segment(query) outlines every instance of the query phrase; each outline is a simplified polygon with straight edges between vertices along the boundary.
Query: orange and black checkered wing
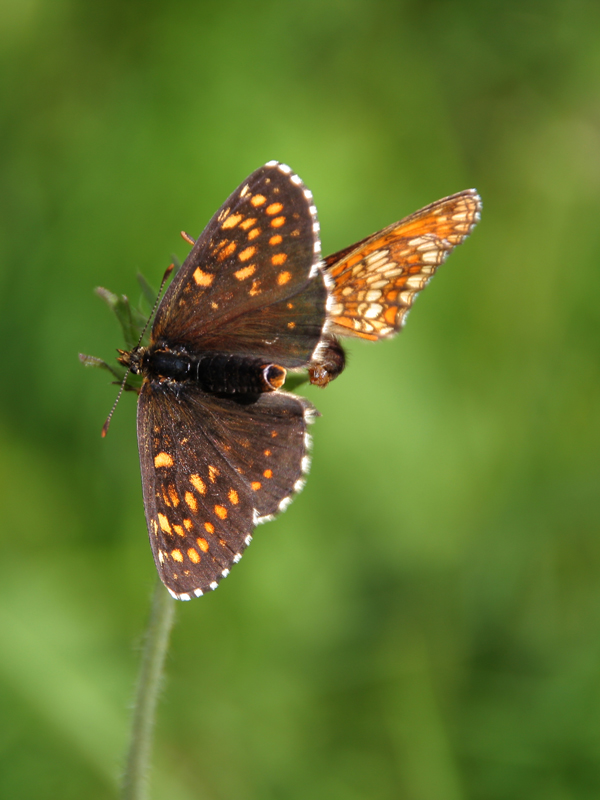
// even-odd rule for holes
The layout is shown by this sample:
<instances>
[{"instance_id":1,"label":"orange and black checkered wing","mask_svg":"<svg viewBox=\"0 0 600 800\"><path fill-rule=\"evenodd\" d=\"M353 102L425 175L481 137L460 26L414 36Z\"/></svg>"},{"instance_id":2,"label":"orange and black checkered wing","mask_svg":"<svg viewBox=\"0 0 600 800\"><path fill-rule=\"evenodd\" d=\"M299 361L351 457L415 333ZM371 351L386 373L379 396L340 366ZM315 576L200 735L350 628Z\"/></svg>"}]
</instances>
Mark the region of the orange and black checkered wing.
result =
<instances>
[{"instance_id":1,"label":"orange and black checkered wing","mask_svg":"<svg viewBox=\"0 0 600 800\"><path fill-rule=\"evenodd\" d=\"M374 341L395 335L402 327L415 298L454 248L468 236L480 218L481 202L475 190L467 190L438 201L366 238L325 258L324 272L329 290L326 328L308 369L311 383L324 387L345 369L345 353L338 337L352 336Z\"/></svg>"},{"instance_id":2,"label":"orange and black checkered wing","mask_svg":"<svg viewBox=\"0 0 600 800\"><path fill-rule=\"evenodd\" d=\"M330 279L330 296L328 304L329 332L341 336L352 336L373 340L392 336L400 330L417 295L425 286L453 249L464 241L480 218L481 202L476 190L470 189L437 201L400 221L325 259L326 271Z\"/></svg>"}]
</instances>

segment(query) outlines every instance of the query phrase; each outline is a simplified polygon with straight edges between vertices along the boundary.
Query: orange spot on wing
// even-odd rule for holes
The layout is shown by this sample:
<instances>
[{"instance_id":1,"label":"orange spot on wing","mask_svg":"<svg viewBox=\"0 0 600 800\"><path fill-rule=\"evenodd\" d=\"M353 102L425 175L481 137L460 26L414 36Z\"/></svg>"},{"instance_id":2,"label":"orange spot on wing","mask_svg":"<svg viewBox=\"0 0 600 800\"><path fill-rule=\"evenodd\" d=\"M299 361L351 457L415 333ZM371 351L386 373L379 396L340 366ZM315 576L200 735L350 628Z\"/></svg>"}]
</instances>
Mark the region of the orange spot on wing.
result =
<instances>
[{"instance_id":1,"label":"orange spot on wing","mask_svg":"<svg viewBox=\"0 0 600 800\"><path fill-rule=\"evenodd\" d=\"M393 306L389 306L385 311L383 316L386 322L391 325L395 324L397 313L397 308Z\"/></svg>"},{"instance_id":2,"label":"orange spot on wing","mask_svg":"<svg viewBox=\"0 0 600 800\"><path fill-rule=\"evenodd\" d=\"M214 275L203 271L198 267L193 274L194 279L199 286L207 287L211 285L214 279Z\"/></svg>"},{"instance_id":3,"label":"orange spot on wing","mask_svg":"<svg viewBox=\"0 0 600 800\"><path fill-rule=\"evenodd\" d=\"M246 218L240 225L241 229L247 230L253 226L256 222L258 218Z\"/></svg>"},{"instance_id":4,"label":"orange spot on wing","mask_svg":"<svg viewBox=\"0 0 600 800\"><path fill-rule=\"evenodd\" d=\"M291 273L287 271L282 271L277 277L277 283L281 286L286 284L292 278Z\"/></svg>"},{"instance_id":5,"label":"orange spot on wing","mask_svg":"<svg viewBox=\"0 0 600 800\"><path fill-rule=\"evenodd\" d=\"M176 525L174 523L173 528L175 532L175 533L181 537L182 537L186 534L185 533L182 526Z\"/></svg>"},{"instance_id":6,"label":"orange spot on wing","mask_svg":"<svg viewBox=\"0 0 600 800\"><path fill-rule=\"evenodd\" d=\"M209 522L205 522L204 525L206 531L210 534L214 534L215 530L215 528L213 524Z\"/></svg>"},{"instance_id":7,"label":"orange spot on wing","mask_svg":"<svg viewBox=\"0 0 600 800\"><path fill-rule=\"evenodd\" d=\"M196 541L198 546L202 552L208 552L209 548L209 544L207 540L201 537L200 537L196 539Z\"/></svg>"},{"instance_id":8,"label":"orange spot on wing","mask_svg":"<svg viewBox=\"0 0 600 800\"><path fill-rule=\"evenodd\" d=\"M264 204L266 201L266 197L262 196L264 195L257 194L252 197L250 201L253 206L257 207Z\"/></svg>"},{"instance_id":9,"label":"orange spot on wing","mask_svg":"<svg viewBox=\"0 0 600 800\"><path fill-rule=\"evenodd\" d=\"M239 260L243 261L247 261L255 254L257 249L256 246L250 246L241 251L238 256Z\"/></svg>"},{"instance_id":10,"label":"orange spot on wing","mask_svg":"<svg viewBox=\"0 0 600 800\"><path fill-rule=\"evenodd\" d=\"M195 564L197 564L201 561L201 557L199 553L193 548L190 548L187 550L187 554L190 560L191 561Z\"/></svg>"},{"instance_id":11,"label":"orange spot on wing","mask_svg":"<svg viewBox=\"0 0 600 800\"><path fill-rule=\"evenodd\" d=\"M263 472L263 476L268 479L272 478L273 474L273 471L270 469L268 469Z\"/></svg>"},{"instance_id":12,"label":"orange spot on wing","mask_svg":"<svg viewBox=\"0 0 600 800\"><path fill-rule=\"evenodd\" d=\"M335 317L334 322L338 325L348 328L354 331L354 334L362 338L372 341L376 341L378 338L378 336L370 334L357 330L356 326L353 320L343 317Z\"/></svg>"},{"instance_id":13,"label":"orange spot on wing","mask_svg":"<svg viewBox=\"0 0 600 800\"><path fill-rule=\"evenodd\" d=\"M234 274L237 279L241 281L251 276L255 273L256 269L256 265L249 265L235 272Z\"/></svg>"},{"instance_id":14,"label":"orange spot on wing","mask_svg":"<svg viewBox=\"0 0 600 800\"><path fill-rule=\"evenodd\" d=\"M171 551L171 556L175 561L179 562L183 562L183 556L182 552L178 549L175 549Z\"/></svg>"},{"instance_id":15,"label":"orange spot on wing","mask_svg":"<svg viewBox=\"0 0 600 800\"><path fill-rule=\"evenodd\" d=\"M248 240L252 240L256 238L260 235L262 229L258 228L253 228L248 234Z\"/></svg>"},{"instance_id":16,"label":"orange spot on wing","mask_svg":"<svg viewBox=\"0 0 600 800\"><path fill-rule=\"evenodd\" d=\"M269 244L273 246L280 244L282 241L282 236L278 234L272 236L269 240Z\"/></svg>"},{"instance_id":17,"label":"orange spot on wing","mask_svg":"<svg viewBox=\"0 0 600 800\"><path fill-rule=\"evenodd\" d=\"M214 507L214 511L217 516L221 519L223 520L227 518L228 514L227 509L224 507L220 505L215 505Z\"/></svg>"},{"instance_id":18,"label":"orange spot on wing","mask_svg":"<svg viewBox=\"0 0 600 800\"><path fill-rule=\"evenodd\" d=\"M234 228L242 219L243 215L242 214L233 214L226 218L222 224L221 228L226 229Z\"/></svg>"},{"instance_id":19,"label":"orange spot on wing","mask_svg":"<svg viewBox=\"0 0 600 800\"><path fill-rule=\"evenodd\" d=\"M350 319L343 317L335 317L335 323L344 327L350 328L350 329L354 330L355 326L354 321Z\"/></svg>"},{"instance_id":20,"label":"orange spot on wing","mask_svg":"<svg viewBox=\"0 0 600 800\"><path fill-rule=\"evenodd\" d=\"M273 265L276 266L280 266L284 264L287 259L287 255L284 253L281 253L274 255L271 260Z\"/></svg>"},{"instance_id":21,"label":"orange spot on wing","mask_svg":"<svg viewBox=\"0 0 600 800\"><path fill-rule=\"evenodd\" d=\"M170 484L168 488L168 493L173 507L177 507L180 501L174 484Z\"/></svg>"},{"instance_id":22,"label":"orange spot on wing","mask_svg":"<svg viewBox=\"0 0 600 800\"><path fill-rule=\"evenodd\" d=\"M201 479L199 475L195 474L191 474L189 478L190 482L199 493L203 495L206 494L206 486L205 482Z\"/></svg>"},{"instance_id":23,"label":"orange spot on wing","mask_svg":"<svg viewBox=\"0 0 600 800\"><path fill-rule=\"evenodd\" d=\"M235 252L237 246L234 242L230 242L227 246L223 248L217 257L220 262L224 260Z\"/></svg>"},{"instance_id":24,"label":"orange spot on wing","mask_svg":"<svg viewBox=\"0 0 600 800\"><path fill-rule=\"evenodd\" d=\"M276 217L270 222L271 226L275 228L280 227L284 225L287 219L283 216L278 216L280 217Z\"/></svg>"},{"instance_id":25,"label":"orange spot on wing","mask_svg":"<svg viewBox=\"0 0 600 800\"><path fill-rule=\"evenodd\" d=\"M237 505L239 502L239 498L238 494L234 489L230 489L229 494L228 493L229 500L232 504Z\"/></svg>"},{"instance_id":26,"label":"orange spot on wing","mask_svg":"<svg viewBox=\"0 0 600 800\"><path fill-rule=\"evenodd\" d=\"M266 213L270 215L274 215L277 214L283 210L283 204L279 203L271 203L266 209Z\"/></svg>"},{"instance_id":27,"label":"orange spot on wing","mask_svg":"<svg viewBox=\"0 0 600 800\"><path fill-rule=\"evenodd\" d=\"M155 456L154 461L155 468L169 467L173 466L173 458L169 454L165 452L161 452Z\"/></svg>"},{"instance_id":28,"label":"orange spot on wing","mask_svg":"<svg viewBox=\"0 0 600 800\"><path fill-rule=\"evenodd\" d=\"M172 531L167 517L159 512L157 516L158 516L158 522L162 530L166 533L172 535Z\"/></svg>"},{"instance_id":29,"label":"orange spot on wing","mask_svg":"<svg viewBox=\"0 0 600 800\"><path fill-rule=\"evenodd\" d=\"M209 478L212 483L215 483L216 479L216 477L220 474L219 470L215 467L211 465L209 465L208 470L209 474Z\"/></svg>"},{"instance_id":30,"label":"orange spot on wing","mask_svg":"<svg viewBox=\"0 0 600 800\"><path fill-rule=\"evenodd\" d=\"M185 500L188 506L193 512L197 512L198 507L198 503L194 495L190 492L185 492Z\"/></svg>"},{"instance_id":31,"label":"orange spot on wing","mask_svg":"<svg viewBox=\"0 0 600 800\"><path fill-rule=\"evenodd\" d=\"M261 483L257 481L253 481L251 484L251 488L255 491L256 491L260 490L262 485Z\"/></svg>"}]
</instances>

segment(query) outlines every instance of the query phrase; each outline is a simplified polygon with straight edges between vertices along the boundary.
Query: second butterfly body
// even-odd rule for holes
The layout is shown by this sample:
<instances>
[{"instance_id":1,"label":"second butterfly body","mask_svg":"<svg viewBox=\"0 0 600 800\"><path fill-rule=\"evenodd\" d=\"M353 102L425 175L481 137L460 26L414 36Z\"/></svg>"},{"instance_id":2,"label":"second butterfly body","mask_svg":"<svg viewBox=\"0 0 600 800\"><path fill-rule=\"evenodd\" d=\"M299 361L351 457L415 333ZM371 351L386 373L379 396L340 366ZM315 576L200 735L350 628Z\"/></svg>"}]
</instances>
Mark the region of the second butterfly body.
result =
<instances>
[{"instance_id":1,"label":"second butterfly body","mask_svg":"<svg viewBox=\"0 0 600 800\"><path fill-rule=\"evenodd\" d=\"M473 190L442 200L321 262L319 228L311 194L287 166L272 161L249 176L218 211L192 249L157 309L149 347L136 347L119 360L144 378L138 402L137 426L145 510L153 554L160 577L175 598L186 600L215 588L251 540L252 528L283 510L302 487L309 464L310 438L306 428L317 413L308 401L281 390L288 369L307 368L312 382L324 386L344 369L344 354L337 337L347 335L375 339L395 334L415 296L448 253L468 235L479 215L480 201Z\"/></svg>"}]
</instances>

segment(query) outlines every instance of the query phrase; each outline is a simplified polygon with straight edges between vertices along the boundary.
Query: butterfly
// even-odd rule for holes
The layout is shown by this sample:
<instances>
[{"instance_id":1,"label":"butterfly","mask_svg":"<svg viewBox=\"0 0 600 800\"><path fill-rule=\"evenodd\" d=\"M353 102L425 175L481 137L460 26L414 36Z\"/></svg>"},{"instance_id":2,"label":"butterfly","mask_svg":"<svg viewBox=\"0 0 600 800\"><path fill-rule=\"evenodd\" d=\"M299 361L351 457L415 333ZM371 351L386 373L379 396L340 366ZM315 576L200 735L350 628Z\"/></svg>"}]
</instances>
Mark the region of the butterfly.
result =
<instances>
[{"instance_id":1,"label":"butterfly","mask_svg":"<svg viewBox=\"0 0 600 800\"><path fill-rule=\"evenodd\" d=\"M238 187L208 223L160 302L152 326L149 345L121 351L120 362L143 379L137 407L137 430L145 511L151 546L159 576L173 597L185 601L215 588L250 543L254 527L285 509L305 484L311 441L307 428L319 413L307 400L282 390L288 370L307 369L312 383L324 386L342 372L346 360L338 337L351 335L374 340L394 334L399 328L415 296L452 248L463 240L478 219L480 204L473 190L442 200L322 261L317 216L311 193L288 166L274 161L255 171Z\"/></svg>"},{"instance_id":2,"label":"butterfly","mask_svg":"<svg viewBox=\"0 0 600 800\"><path fill-rule=\"evenodd\" d=\"M345 354L338 337L357 337L373 341L394 336L404 325L409 311L417 295L427 284L437 269L455 247L463 242L480 219L482 203L475 189L469 189L434 202L407 217L324 259L324 272L330 289L327 307L328 317L326 330L308 370L312 383L323 387L340 374L345 365Z\"/></svg>"},{"instance_id":3,"label":"butterfly","mask_svg":"<svg viewBox=\"0 0 600 800\"><path fill-rule=\"evenodd\" d=\"M307 367L322 336L326 318L327 289L321 266L319 227L311 193L287 165L270 162L250 175L213 216L168 288L156 311L148 347L138 346L120 355L120 362L143 377L137 408L137 431L145 512L151 546L159 576L175 599L188 600L215 588L251 541L253 528L287 507L293 495L302 488L309 465L310 436L307 427L318 413L308 401L281 390L288 369Z\"/></svg>"}]
</instances>

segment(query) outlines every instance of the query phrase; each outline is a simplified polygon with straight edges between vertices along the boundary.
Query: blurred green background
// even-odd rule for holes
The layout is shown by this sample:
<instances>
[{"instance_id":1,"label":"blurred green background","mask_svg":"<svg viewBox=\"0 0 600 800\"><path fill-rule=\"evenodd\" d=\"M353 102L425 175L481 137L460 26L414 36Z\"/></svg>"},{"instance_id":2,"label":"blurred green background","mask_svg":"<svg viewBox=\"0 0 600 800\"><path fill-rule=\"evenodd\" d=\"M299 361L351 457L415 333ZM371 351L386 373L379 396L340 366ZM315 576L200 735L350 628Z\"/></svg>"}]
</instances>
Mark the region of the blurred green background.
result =
<instances>
[{"instance_id":1,"label":"blurred green background","mask_svg":"<svg viewBox=\"0 0 600 800\"><path fill-rule=\"evenodd\" d=\"M0 424L0 797L112 799L122 765L141 642L155 576L143 515L132 396L123 398L106 441L98 434L117 391L104 373L81 368L78 351L111 359L121 342L118 325L92 290L99 284L138 300L137 270L157 284L173 253L187 255L179 230L196 235L227 196L250 172L271 158L288 162L314 192L328 254L443 196L475 185L484 199L483 221L418 300L403 334L389 343L351 343L349 369L325 391L304 391L319 407L312 471L305 491L279 520L261 528L241 563L213 595L179 606L156 731L152 796L179 799L487 800L593 798L600 796L600 5L592 0L459 2L359 0L216 2L4 0L0 13L1 355Z\"/></svg>"}]
</instances>

